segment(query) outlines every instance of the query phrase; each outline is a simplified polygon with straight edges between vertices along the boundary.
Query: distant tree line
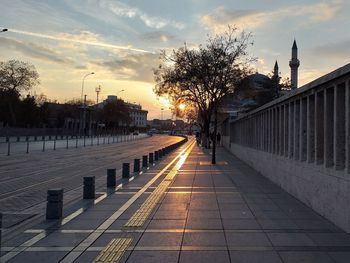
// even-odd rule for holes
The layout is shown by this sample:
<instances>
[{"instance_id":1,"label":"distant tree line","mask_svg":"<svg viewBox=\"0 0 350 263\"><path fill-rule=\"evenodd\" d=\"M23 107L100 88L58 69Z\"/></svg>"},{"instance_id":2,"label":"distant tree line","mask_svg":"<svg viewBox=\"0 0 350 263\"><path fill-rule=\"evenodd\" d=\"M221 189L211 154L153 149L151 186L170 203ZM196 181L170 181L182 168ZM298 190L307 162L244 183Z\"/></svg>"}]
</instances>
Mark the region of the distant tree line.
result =
<instances>
[{"instance_id":1,"label":"distant tree line","mask_svg":"<svg viewBox=\"0 0 350 263\"><path fill-rule=\"evenodd\" d=\"M51 101L43 94L33 96L25 94L41 82L39 80L39 75L33 64L16 60L12 60L4 62L0 62L0 120L3 126L33 128L40 128L45 126L49 126L55 123L53 128L62 128L67 118L79 120L81 117L83 109L83 102L78 99L73 99L63 104L59 104ZM129 114L129 108L124 101L120 99L106 102L102 107L93 107L93 101L85 101L88 111L91 115L91 117L95 123L101 123L105 127L109 129L116 128L122 123L127 126L131 121Z\"/></svg>"}]
</instances>

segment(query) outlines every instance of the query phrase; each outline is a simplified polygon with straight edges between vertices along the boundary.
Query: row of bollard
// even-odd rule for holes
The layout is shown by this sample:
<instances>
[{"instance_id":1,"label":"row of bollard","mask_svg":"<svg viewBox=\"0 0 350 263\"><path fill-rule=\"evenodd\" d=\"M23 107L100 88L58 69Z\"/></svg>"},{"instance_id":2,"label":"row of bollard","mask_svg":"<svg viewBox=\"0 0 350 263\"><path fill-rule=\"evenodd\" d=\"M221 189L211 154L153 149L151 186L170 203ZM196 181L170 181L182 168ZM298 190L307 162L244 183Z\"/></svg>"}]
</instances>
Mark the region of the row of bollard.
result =
<instances>
[{"instance_id":1,"label":"row of bollard","mask_svg":"<svg viewBox=\"0 0 350 263\"><path fill-rule=\"evenodd\" d=\"M47 196L46 219L58 219L62 218L63 204L63 189L52 189L47 191ZM158 150L142 156L142 168L148 168L150 163L153 166L154 162L158 160L164 156L182 145L188 141L186 136L185 139L181 141ZM83 177L83 199L95 199L95 176L90 177ZM107 188L112 188L116 187L116 168L107 169ZM122 179L130 179L130 163L123 163L122 168ZM136 174L141 172L141 168L140 165L141 159L134 159L133 172ZM0 222L1 225L1 219Z\"/></svg>"}]
</instances>

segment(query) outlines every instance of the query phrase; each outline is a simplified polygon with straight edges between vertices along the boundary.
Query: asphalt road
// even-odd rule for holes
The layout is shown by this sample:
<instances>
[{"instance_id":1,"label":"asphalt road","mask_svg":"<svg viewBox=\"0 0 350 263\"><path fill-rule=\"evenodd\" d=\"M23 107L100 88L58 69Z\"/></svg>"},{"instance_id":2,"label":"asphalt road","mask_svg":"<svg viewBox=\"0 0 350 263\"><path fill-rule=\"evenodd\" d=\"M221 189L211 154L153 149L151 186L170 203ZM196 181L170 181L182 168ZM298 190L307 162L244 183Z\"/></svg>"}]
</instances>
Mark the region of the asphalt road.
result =
<instances>
[{"instance_id":1,"label":"asphalt road","mask_svg":"<svg viewBox=\"0 0 350 263\"><path fill-rule=\"evenodd\" d=\"M19 154L8 156L0 156L0 210L4 215L3 227L10 229L15 226L33 216L45 213L46 194L48 189L57 188L64 188L64 203L67 204L72 202L77 199L81 199L82 193L82 184L84 176L95 176L96 180L96 191L106 191L106 168L117 168L117 178L121 176L121 169L123 161L132 163L134 158L140 158L144 155L170 144L181 140L182 138L173 136L163 135L155 135L155 136L134 141L110 144L106 144L90 147L85 147L65 149L58 149L55 151L37 152L29 154Z\"/></svg>"}]
</instances>

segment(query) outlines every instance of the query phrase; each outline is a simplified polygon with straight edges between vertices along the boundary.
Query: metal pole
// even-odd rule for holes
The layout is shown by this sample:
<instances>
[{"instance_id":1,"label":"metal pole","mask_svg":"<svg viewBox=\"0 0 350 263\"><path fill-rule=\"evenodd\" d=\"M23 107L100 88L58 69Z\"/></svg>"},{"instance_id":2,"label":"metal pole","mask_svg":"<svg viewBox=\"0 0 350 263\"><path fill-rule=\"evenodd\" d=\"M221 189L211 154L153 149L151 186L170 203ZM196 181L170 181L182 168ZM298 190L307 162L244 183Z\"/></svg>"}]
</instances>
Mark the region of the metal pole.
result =
<instances>
[{"instance_id":1,"label":"metal pole","mask_svg":"<svg viewBox=\"0 0 350 263\"><path fill-rule=\"evenodd\" d=\"M43 146L42 151L45 152L45 144L46 140L45 142L45 137L43 137Z\"/></svg>"},{"instance_id":2,"label":"metal pole","mask_svg":"<svg viewBox=\"0 0 350 263\"><path fill-rule=\"evenodd\" d=\"M53 150L56 150L56 139L54 139L54 146Z\"/></svg>"},{"instance_id":3,"label":"metal pole","mask_svg":"<svg viewBox=\"0 0 350 263\"><path fill-rule=\"evenodd\" d=\"M66 149L70 148L69 147L69 137L67 134L66 141Z\"/></svg>"},{"instance_id":4,"label":"metal pole","mask_svg":"<svg viewBox=\"0 0 350 263\"><path fill-rule=\"evenodd\" d=\"M10 156L10 140L8 140L8 150L7 155Z\"/></svg>"},{"instance_id":5,"label":"metal pole","mask_svg":"<svg viewBox=\"0 0 350 263\"><path fill-rule=\"evenodd\" d=\"M78 137L76 135L76 148L78 148Z\"/></svg>"},{"instance_id":6,"label":"metal pole","mask_svg":"<svg viewBox=\"0 0 350 263\"><path fill-rule=\"evenodd\" d=\"M27 147L26 152L28 155L29 151L29 140L27 140Z\"/></svg>"}]
</instances>

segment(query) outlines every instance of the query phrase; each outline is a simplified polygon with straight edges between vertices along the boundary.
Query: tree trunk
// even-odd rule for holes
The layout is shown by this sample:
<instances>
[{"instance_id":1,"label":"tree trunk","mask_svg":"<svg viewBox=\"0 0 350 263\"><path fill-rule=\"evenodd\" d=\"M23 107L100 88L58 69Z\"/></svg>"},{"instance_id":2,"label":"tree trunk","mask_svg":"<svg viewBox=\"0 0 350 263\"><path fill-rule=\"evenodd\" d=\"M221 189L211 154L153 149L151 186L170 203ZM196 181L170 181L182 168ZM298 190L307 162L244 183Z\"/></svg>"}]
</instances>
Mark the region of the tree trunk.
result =
<instances>
[{"instance_id":1,"label":"tree trunk","mask_svg":"<svg viewBox=\"0 0 350 263\"><path fill-rule=\"evenodd\" d=\"M203 130L201 136L201 145L206 148L208 148L209 144L208 141L209 143L209 129L210 121L206 120L204 120L203 126Z\"/></svg>"},{"instance_id":2,"label":"tree trunk","mask_svg":"<svg viewBox=\"0 0 350 263\"><path fill-rule=\"evenodd\" d=\"M212 156L212 164L216 164L216 143L217 127L217 111L215 108L214 117L214 126L213 139Z\"/></svg>"},{"instance_id":3,"label":"tree trunk","mask_svg":"<svg viewBox=\"0 0 350 263\"><path fill-rule=\"evenodd\" d=\"M9 109L11 120L13 126L16 126L16 118L13 108L12 102L10 100L8 105L9 107Z\"/></svg>"}]
</instances>

